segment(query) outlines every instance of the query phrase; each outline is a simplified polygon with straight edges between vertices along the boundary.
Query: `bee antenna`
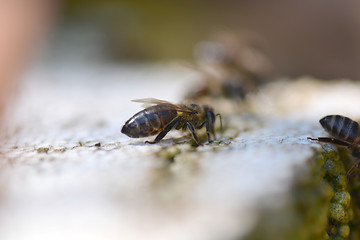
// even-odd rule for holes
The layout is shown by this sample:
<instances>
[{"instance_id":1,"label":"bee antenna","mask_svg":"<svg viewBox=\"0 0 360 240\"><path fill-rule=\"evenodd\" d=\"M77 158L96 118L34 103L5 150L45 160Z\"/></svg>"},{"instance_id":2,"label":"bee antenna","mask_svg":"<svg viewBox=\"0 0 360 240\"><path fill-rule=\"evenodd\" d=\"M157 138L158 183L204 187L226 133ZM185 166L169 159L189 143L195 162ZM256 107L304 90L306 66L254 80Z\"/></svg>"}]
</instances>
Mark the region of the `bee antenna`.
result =
<instances>
[{"instance_id":1,"label":"bee antenna","mask_svg":"<svg viewBox=\"0 0 360 240\"><path fill-rule=\"evenodd\" d=\"M214 116L219 116L220 122L220 131L223 132L223 128L222 119L222 115L219 113L218 113Z\"/></svg>"}]
</instances>

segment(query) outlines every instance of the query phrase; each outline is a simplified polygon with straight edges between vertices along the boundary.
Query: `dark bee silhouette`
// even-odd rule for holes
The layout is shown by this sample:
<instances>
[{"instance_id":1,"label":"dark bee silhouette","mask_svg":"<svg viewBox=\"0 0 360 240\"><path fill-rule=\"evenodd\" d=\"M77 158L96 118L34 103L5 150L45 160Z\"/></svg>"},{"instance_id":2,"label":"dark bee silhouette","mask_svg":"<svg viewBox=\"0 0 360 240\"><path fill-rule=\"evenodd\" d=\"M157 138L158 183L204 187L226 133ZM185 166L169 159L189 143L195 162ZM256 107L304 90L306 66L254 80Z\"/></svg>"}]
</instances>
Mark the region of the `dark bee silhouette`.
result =
<instances>
[{"instance_id":1,"label":"dark bee silhouette","mask_svg":"<svg viewBox=\"0 0 360 240\"><path fill-rule=\"evenodd\" d=\"M209 142L211 142L210 133L216 138L214 129L215 121L215 117L219 115L221 120L221 114L215 114L211 107L204 105L190 104L176 105L163 100L161 100L150 98L143 99L134 100L132 101L148 104L156 104L153 106L148 107L137 113L126 122L122 128L121 132L132 138L138 138L152 136L158 134L153 142L145 141L151 144L158 143L161 139L165 137L168 132L174 128L178 130L180 129L184 130L189 129L195 142L199 145L201 145L195 132L195 129L199 129L205 126L206 128L207 138Z\"/></svg>"},{"instance_id":2,"label":"dark bee silhouette","mask_svg":"<svg viewBox=\"0 0 360 240\"><path fill-rule=\"evenodd\" d=\"M333 138L325 137L320 137L315 139L309 137L308 139L317 141L322 142L332 143L338 145L348 147L352 152L353 156L359 159L349 170L347 174L349 176L356 167L357 169L360 165L360 129L359 123L348 118L340 115L328 115L319 121L322 126Z\"/></svg>"},{"instance_id":3,"label":"dark bee silhouette","mask_svg":"<svg viewBox=\"0 0 360 240\"><path fill-rule=\"evenodd\" d=\"M193 84L184 97L191 100L198 101L202 101L208 98L213 99L222 98L239 102L245 100L248 93L252 92L257 90L259 86L268 82L271 75L275 73L270 58L262 48L263 42L261 36L249 32L239 35L228 32L223 31L215 33L212 41L204 41L197 44L194 50L195 60L196 64L185 64L202 75L197 84Z\"/></svg>"},{"instance_id":4,"label":"dark bee silhouette","mask_svg":"<svg viewBox=\"0 0 360 240\"><path fill-rule=\"evenodd\" d=\"M190 89L189 89L184 98L194 101L200 101L208 97L213 98L225 98L238 101L245 100L246 94L254 89L253 82L249 77L239 73L236 71L231 70L224 66L211 66L211 71L200 65L187 63L183 63L184 66L197 72L201 74L201 81Z\"/></svg>"}]
</instances>

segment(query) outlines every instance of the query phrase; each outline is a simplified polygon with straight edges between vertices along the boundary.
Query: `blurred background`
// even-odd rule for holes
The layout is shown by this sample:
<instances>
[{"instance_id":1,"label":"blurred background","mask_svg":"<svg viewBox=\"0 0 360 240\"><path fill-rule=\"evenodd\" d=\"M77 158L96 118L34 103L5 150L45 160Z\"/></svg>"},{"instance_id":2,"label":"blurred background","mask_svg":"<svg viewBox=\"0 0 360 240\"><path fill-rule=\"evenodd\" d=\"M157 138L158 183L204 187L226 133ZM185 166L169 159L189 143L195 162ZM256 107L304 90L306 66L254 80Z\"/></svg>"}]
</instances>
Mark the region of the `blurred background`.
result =
<instances>
[{"instance_id":1,"label":"blurred background","mask_svg":"<svg viewBox=\"0 0 360 240\"><path fill-rule=\"evenodd\" d=\"M311 75L321 78L345 78L360 79L360 71L358 67L360 61L360 17L359 13L360 3L356 1L328 1L322 0L293 2L281 0L263 1L235 1L231 0L219 1L165 1L149 2L144 0L118 1L114 0L98 1L73 0L65 2L62 11L61 17L52 40L55 51L56 57L102 59L108 61L154 61L174 59L192 59L194 46L200 41L213 40L217 32L224 31L236 34L240 37L251 35L251 39L270 57L277 74L290 76Z\"/></svg>"},{"instance_id":2,"label":"blurred background","mask_svg":"<svg viewBox=\"0 0 360 240\"><path fill-rule=\"evenodd\" d=\"M235 65L245 68L261 78L273 79L279 76L292 77L307 75L322 79L333 79L346 78L355 80L360 79L360 18L358 1L348 1L344 2L319 0L315 1L309 0L294 2L280 0L264 1L234 1L230 0L218 1L159 1L155 3L142 0L106 0L102 1L88 0L56 1L32 0L27 5L15 2L2 3L1 12L0 71L0 114L9 95L14 89L14 81L18 80L26 70L36 67L43 72L50 72L48 79L58 78L54 71L65 73L69 77L71 70L83 68L82 72L90 72L93 66L119 66L125 63L154 63L184 60L191 62L195 62L207 55L217 58L222 54L233 59L240 58ZM227 52L220 50L224 45ZM74 76L71 81L77 81ZM207 43L217 43L213 45Z\"/></svg>"},{"instance_id":3,"label":"blurred background","mask_svg":"<svg viewBox=\"0 0 360 240\"><path fill-rule=\"evenodd\" d=\"M194 59L194 50L199 42L208 41L217 41L223 32L232 34L248 45L254 45L266 55L272 67L267 75L292 77L302 75L309 75L324 79L345 78L360 79L360 18L358 1L330 1L326 0L291 2L282 0L262 1L235 1L231 0L217 1L164 1L150 2L143 0L106 0L102 1L88 0L56 1L33 0L27 5L20 3L2 3L1 12L1 31L2 39L0 43L1 71L1 98L5 99L12 88L12 80L17 79L24 69L24 63L34 63L34 56L41 56L42 63L53 64L57 66L71 66L75 63L93 63L97 64L127 62L157 62L177 59L190 60ZM3 107L4 100L0 100L0 112Z\"/></svg>"}]
</instances>

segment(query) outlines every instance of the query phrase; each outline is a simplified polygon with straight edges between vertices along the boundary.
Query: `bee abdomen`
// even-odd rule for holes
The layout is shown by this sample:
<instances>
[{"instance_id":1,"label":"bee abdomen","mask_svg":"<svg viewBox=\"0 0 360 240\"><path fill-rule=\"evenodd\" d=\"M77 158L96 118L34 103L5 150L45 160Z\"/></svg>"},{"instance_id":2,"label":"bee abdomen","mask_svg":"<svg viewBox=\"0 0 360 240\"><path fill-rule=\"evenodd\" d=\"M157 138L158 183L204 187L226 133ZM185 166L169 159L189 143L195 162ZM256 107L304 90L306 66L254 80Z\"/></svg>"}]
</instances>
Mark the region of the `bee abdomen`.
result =
<instances>
[{"instance_id":1,"label":"bee abdomen","mask_svg":"<svg viewBox=\"0 0 360 240\"><path fill-rule=\"evenodd\" d=\"M360 135L359 130L359 124L349 118L339 115L330 115L321 119L320 122L324 129L332 136L341 140L343 140L351 143L355 141Z\"/></svg>"},{"instance_id":2,"label":"bee abdomen","mask_svg":"<svg viewBox=\"0 0 360 240\"><path fill-rule=\"evenodd\" d=\"M138 138L150 136L154 135L160 132L164 126L168 124L173 119L178 115L176 111L165 106L154 106L143 110L136 114L127 121L123 127L121 131L123 133L130 137L134 138Z\"/></svg>"}]
</instances>

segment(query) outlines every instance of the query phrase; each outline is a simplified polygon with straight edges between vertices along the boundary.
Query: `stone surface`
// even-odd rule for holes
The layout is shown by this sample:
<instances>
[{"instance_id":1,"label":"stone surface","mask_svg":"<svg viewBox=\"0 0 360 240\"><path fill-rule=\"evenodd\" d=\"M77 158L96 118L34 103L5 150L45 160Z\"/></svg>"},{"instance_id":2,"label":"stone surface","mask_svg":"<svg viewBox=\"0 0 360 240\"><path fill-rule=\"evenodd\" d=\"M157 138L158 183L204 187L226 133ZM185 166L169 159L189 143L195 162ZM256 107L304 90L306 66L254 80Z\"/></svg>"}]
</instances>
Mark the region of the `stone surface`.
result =
<instances>
[{"instance_id":1,"label":"stone surface","mask_svg":"<svg viewBox=\"0 0 360 240\"><path fill-rule=\"evenodd\" d=\"M321 146L307 140L307 136L325 136L317 121L326 114L343 114L353 118L360 117L360 111L354 107L354 102L360 102L360 85L349 81L323 82L305 77L294 82L279 81L264 87L249 97L248 112L224 115L227 129L224 133L217 132L218 141L196 148L192 147L187 134L172 132L157 145L144 144L145 139L131 139L119 132L126 120L142 108L139 104L130 102L131 99L151 97L177 102L192 83L194 75L182 70L166 65L140 66L111 66L52 72L53 73L35 72L28 75L19 89L19 96L8 111L8 125L2 132L3 138L0 151L1 160L0 219L1 239L19 240L24 239L188 239L241 239L248 234L261 219L263 209L281 209L290 199L289 194L298 174L306 170Z\"/></svg>"}]
</instances>

